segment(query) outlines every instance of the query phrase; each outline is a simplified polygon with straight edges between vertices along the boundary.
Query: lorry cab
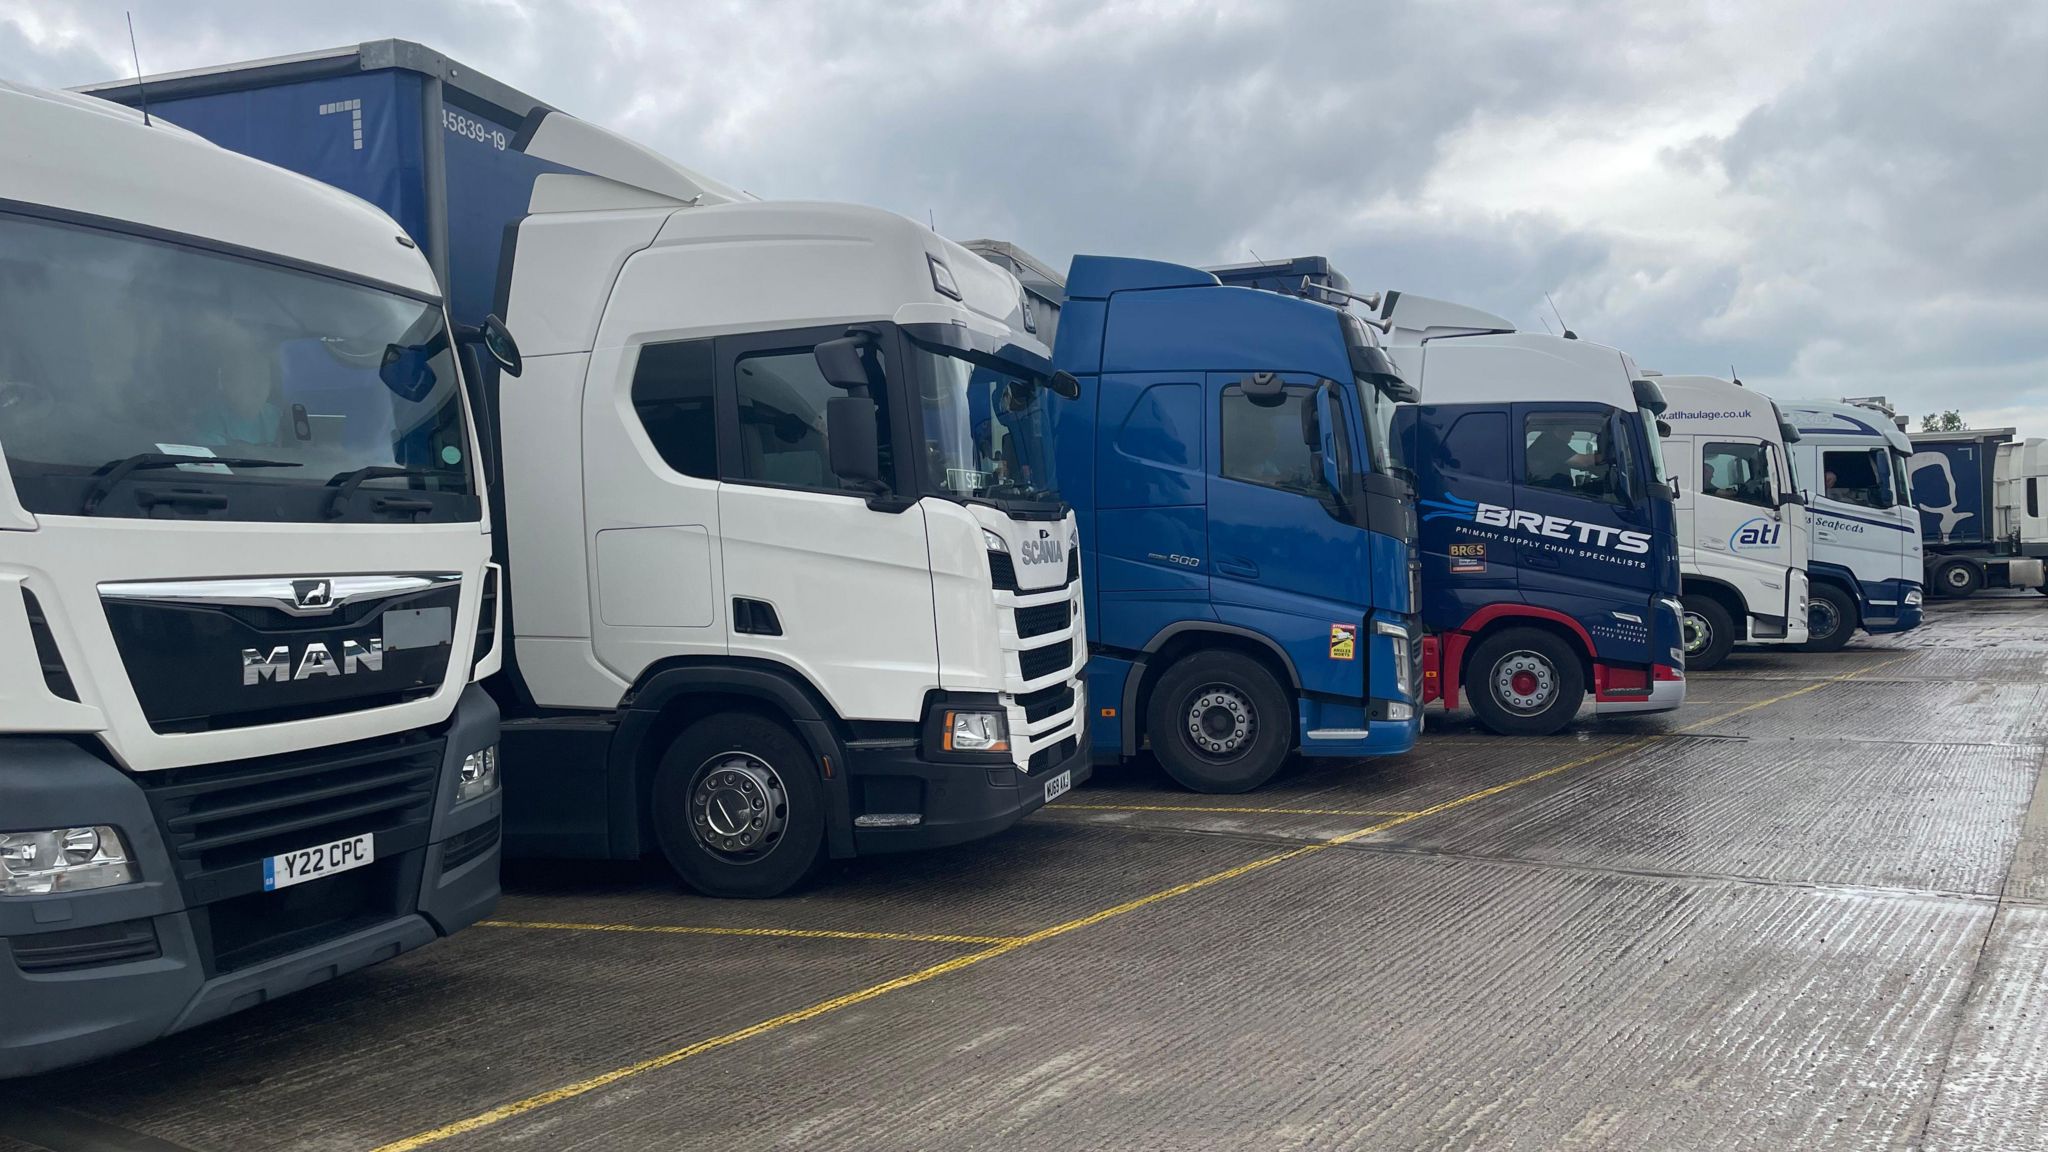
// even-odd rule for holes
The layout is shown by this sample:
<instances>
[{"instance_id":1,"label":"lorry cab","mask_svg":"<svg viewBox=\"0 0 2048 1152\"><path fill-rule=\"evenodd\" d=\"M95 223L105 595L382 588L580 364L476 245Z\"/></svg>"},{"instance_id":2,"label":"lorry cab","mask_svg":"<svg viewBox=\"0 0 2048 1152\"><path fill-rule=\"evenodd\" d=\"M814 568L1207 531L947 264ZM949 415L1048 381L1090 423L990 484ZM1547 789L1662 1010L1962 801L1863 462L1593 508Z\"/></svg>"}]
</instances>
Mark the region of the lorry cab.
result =
<instances>
[{"instance_id":1,"label":"lorry cab","mask_svg":"<svg viewBox=\"0 0 2048 1152\"><path fill-rule=\"evenodd\" d=\"M800 884L823 859L931 848L995 834L1088 776L1078 531L1049 456L1050 415L1065 402L1018 278L908 218L849 204L761 201L413 42L387 40L152 79L145 92L153 116L377 202L407 231L390 247L428 257L442 271L455 321L475 325L494 312L522 334L524 377L480 374L495 531L485 537L503 574L504 666L487 684L504 712L505 848L510 854L633 859L659 851L699 892L766 897ZM145 93L133 84L95 88L104 98L139 103Z\"/></svg>"},{"instance_id":2,"label":"lorry cab","mask_svg":"<svg viewBox=\"0 0 2048 1152\"><path fill-rule=\"evenodd\" d=\"M1816 648L1840 647L1858 629L1875 634L1905 631L1921 623L1924 578L1919 518L1908 492L1912 446L1889 413L1859 404L1789 400L1782 409L1801 437L1791 448L1796 472L1809 491L1807 511L1811 532L1809 563L1809 645Z\"/></svg>"},{"instance_id":3,"label":"lorry cab","mask_svg":"<svg viewBox=\"0 0 2048 1152\"><path fill-rule=\"evenodd\" d=\"M1054 427L1062 489L1077 506L1084 540L1094 749L1099 759L1132 756L1148 745L1169 774L1186 787L1209 792L1245 791L1269 779L1289 753L1346 758L1408 751L1420 731L1411 559L1416 524L1410 490L1390 466L1387 437L1395 400L1411 395L1359 317L1327 304L1223 284L1194 267L1083 255L1071 264L1054 363L1080 381L1079 403L1057 408Z\"/></svg>"},{"instance_id":4,"label":"lorry cab","mask_svg":"<svg viewBox=\"0 0 2048 1152\"><path fill-rule=\"evenodd\" d=\"M1433 640L1424 693L1454 708L1465 693L1482 725L1503 734L1548 734L1564 728L1590 694L1596 715L1665 711L1681 706L1685 690L1674 508L1655 421L1666 405L1661 390L1625 353L1582 340L1518 332L1503 318L1450 302L1390 291L1379 307L1396 364L1421 391L1420 403L1401 405L1394 420L1395 451L1415 476L1421 513L1421 613Z\"/></svg>"},{"instance_id":5,"label":"lorry cab","mask_svg":"<svg viewBox=\"0 0 2048 1152\"><path fill-rule=\"evenodd\" d=\"M1663 415L1665 460L1678 480L1675 504L1687 668L1697 671L1716 667L1737 644L1798 645L1808 642L1808 531L1800 486L1787 446L1800 438L1769 397L1709 375L1652 375L1670 405Z\"/></svg>"}]
</instances>

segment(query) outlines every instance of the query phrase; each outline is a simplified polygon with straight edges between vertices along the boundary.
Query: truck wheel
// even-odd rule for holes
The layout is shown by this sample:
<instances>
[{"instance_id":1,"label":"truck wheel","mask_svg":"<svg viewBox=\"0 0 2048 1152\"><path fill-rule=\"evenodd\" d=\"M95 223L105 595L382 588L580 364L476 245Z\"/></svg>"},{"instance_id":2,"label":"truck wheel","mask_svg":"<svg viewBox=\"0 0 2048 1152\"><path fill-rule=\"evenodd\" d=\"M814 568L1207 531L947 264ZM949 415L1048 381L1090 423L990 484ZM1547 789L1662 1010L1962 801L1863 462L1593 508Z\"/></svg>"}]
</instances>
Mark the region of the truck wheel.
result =
<instances>
[{"instance_id":1,"label":"truck wheel","mask_svg":"<svg viewBox=\"0 0 2048 1152\"><path fill-rule=\"evenodd\" d=\"M669 863L693 890L715 897L764 898L780 895L807 879L822 860L824 839L824 794L808 749L787 729L764 716L728 712L698 721L677 737L663 757L653 784L653 819L658 842Z\"/></svg>"},{"instance_id":2,"label":"truck wheel","mask_svg":"<svg viewBox=\"0 0 2048 1152\"><path fill-rule=\"evenodd\" d=\"M1836 585L1823 583L1811 586L1809 602L1809 640L1799 648L1806 652L1834 652L1844 647L1852 636L1858 621L1857 609L1853 597L1845 590Z\"/></svg>"},{"instance_id":3,"label":"truck wheel","mask_svg":"<svg viewBox=\"0 0 2048 1152\"><path fill-rule=\"evenodd\" d=\"M1952 559L1939 564L1935 570L1932 588L1937 594L1947 598L1967 598L1981 589L1983 581L1982 573L1974 563L1959 559Z\"/></svg>"},{"instance_id":4,"label":"truck wheel","mask_svg":"<svg viewBox=\"0 0 2048 1152\"><path fill-rule=\"evenodd\" d=\"M1533 628L1511 628L1484 639L1467 657L1464 679L1473 711L1481 724L1497 734L1516 736L1551 735L1561 730L1576 716L1585 694L1584 677L1577 652L1550 632Z\"/></svg>"},{"instance_id":5,"label":"truck wheel","mask_svg":"<svg viewBox=\"0 0 2048 1152\"><path fill-rule=\"evenodd\" d=\"M1728 611L1714 598L1700 594L1690 594L1682 598L1681 630L1687 671L1703 671L1711 669L1723 662L1733 647L1737 636L1734 623Z\"/></svg>"},{"instance_id":6,"label":"truck wheel","mask_svg":"<svg viewBox=\"0 0 2048 1152\"><path fill-rule=\"evenodd\" d=\"M1196 653L1169 667L1151 691L1146 714L1147 731L1154 754L1174 781L1193 791L1214 794L1242 793L1263 785L1277 772L1294 745L1294 710L1290 695L1264 666L1252 658L1228 650Z\"/></svg>"}]
</instances>

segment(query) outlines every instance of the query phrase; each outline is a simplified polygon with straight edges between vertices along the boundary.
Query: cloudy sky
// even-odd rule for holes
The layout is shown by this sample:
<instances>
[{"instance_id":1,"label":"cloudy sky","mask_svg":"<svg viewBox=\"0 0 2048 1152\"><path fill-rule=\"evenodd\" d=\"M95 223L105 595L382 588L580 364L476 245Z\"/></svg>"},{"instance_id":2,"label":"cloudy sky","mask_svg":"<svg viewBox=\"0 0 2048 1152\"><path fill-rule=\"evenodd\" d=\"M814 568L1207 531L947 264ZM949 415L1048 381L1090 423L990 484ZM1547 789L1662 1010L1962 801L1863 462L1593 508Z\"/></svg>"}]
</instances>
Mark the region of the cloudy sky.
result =
<instances>
[{"instance_id":1,"label":"cloudy sky","mask_svg":"<svg viewBox=\"0 0 2048 1152\"><path fill-rule=\"evenodd\" d=\"M755 3L632 0L357 0L347 3L0 0L0 77L57 87L119 77L131 70L122 11L134 10L145 72L169 71L394 36L420 41L566 110L636 137L689 165L765 196L853 200L933 219L949 236L1010 238L1060 268L1075 251L1141 255L1199 263L1328 253L1355 283L1455 298L1540 328L1547 291L1574 329L1666 372L1737 373L1780 398L1883 394L1912 415L1958 406L1973 424L2048 432L2048 4L1871 0L1553 3L1525 0L1413 3L1136 0L791 0Z\"/></svg>"}]
</instances>

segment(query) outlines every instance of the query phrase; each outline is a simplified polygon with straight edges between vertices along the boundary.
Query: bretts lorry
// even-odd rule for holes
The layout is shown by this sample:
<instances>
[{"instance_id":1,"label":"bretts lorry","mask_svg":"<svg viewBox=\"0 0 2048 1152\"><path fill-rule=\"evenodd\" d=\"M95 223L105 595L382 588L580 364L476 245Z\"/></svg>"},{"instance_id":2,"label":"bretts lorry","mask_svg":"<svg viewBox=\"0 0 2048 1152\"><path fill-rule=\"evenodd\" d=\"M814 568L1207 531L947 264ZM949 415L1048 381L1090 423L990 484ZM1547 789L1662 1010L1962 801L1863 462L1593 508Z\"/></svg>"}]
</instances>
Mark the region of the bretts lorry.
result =
<instances>
[{"instance_id":1,"label":"bretts lorry","mask_svg":"<svg viewBox=\"0 0 2048 1152\"><path fill-rule=\"evenodd\" d=\"M479 919L498 897L497 708L475 681L496 667L487 579L491 539L477 445L452 344L474 334L449 325L427 260L387 216L355 199L98 100L0 85L0 818L0 1078L44 1071L140 1044L417 948Z\"/></svg>"},{"instance_id":2,"label":"bretts lorry","mask_svg":"<svg viewBox=\"0 0 2048 1152\"><path fill-rule=\"evenodd\" d=\"M756 201L413 43L387 42L148 81L151 111L218 141L381 203L445 269L457 319L498 313L523 330L525 377L501 389L484 374L509 646L492 690L504 708L507 851L631 859L658 847L691 886L715 895L772 896L801 881L822 858L940 846L994 833L1087 777L1078 527L1058 490L1046 431L1066 388L1026 324L1020 284L1008 273L901 216L847 205ZM94 90L125 102L138 98L132 83Z\"/></svg>"},{"instance_id":3,"label":"bretts lorry","mask_svg":"<svg viewBox=\"0 0 2048 1152\"><path fill-rule=\"evenodd\" d=\"M1597 715L1671 710L1682 705L1685 689L1673 506L1655 424L1665 400L1623 352L1571 338L1516 332L1511 322L1477 309L1399 292L1359 297L1324 257L1308 257L1214 269L1225 281L1375 308L1397 368L1420 391L1420 402L1396 409L1391 439L1396 461L1412 475L1421 511L1421 617L1426 628L1423 698L1456 707L1463 691L1482 725L1503 734L1550 734L1570 723L1589 693Z\"/></svg>"},{"instance_id":4,"label":"bretts lorry","mask_svg":"<svg viewBox=\"0 0 2048 1152\"><path fill-rule=\"evenodd\" d=\"M1398 452L1416 475L1422 513L1423 619L1433 634L1432 693L1454 708L1463 689L1479 722L1497 734L1553 734L1571 721L1589 694L1596 715L1668 711L1682 705L1685 689L1673 492L1662 459L1657 421L1667 402L1624 352L1573 338L1518 332L1505 320L1466 306L1389 291L1380 305L1397 365L1422 389L1423 403L1403 407L1396 420Z\"/></svg>"},{"instance_id":5,"label":"bretts lorry","mask_svg":"<svg viewBox=\"0 0 2048 1152\"><path fill-rule=\"evenodd\" d=\"M1076 504L1087 542L1088 634L1095 642L1089 673L1094 748L1103 759L1134 755L1147 744L1173 779L1200 792L1239 792L1268 781L1289 753L1342 758L1406 752L1420 733L1417 630L1413 604L1414 509L1411 490L1389 467L1386 434L1392 406L1413 396L1358 317L1329 305L1221 284L1207 271L1145 260L1080 256L1071 262L1054 361L1080 380L1080 402L1059 407L1054 423L1062 488Z\"/></svg>"},{"instance_id":6,"label":"bretts lorry","mask_svg":"<svg viewBox=\"0 0 2048 1152\"><path fill-rule=\"evenodd\" d=\"M1797 645L1808 642L1808 529L1798 482L1786 447L1800 437L1769 397L1710 375L1651 375L1666 398L1664 456L1679 482L1675 505L1682 588L1683 632L1687 668L1696 671L1717 667L1736 644ZM1823 651L1841 647L1849 632L1838 628Z\"/></svg>"},{"instance_id":7,"label":"bretts lorry","mask_svg":"<svg viewBox=\"0 0 2048 1152\"><path fill-rule=\"evenodd\" d=\"M1982 588L2030 588L2048 594L2043 562L2048 553L2048 457L2048 440L2016 441L2014 428L1911 434L1910 491L1919 516L1926 557L1926 586L1942 597L1967 597Z\"/></svg>"},{"instance_id":8,"label":"bretts lorry","mask_svg":"<svg viewBox=\"0 0 2048 1152\"><path fill-rule=\"evenodd\" d=\"M1909 630L1921 622L1923 593L1922 550L1914 512L1905 488L1910 445L1888 412L1856 404L1788 401L1782 409L1801 437L1791 446L1798 478L1808 489L1807 515L1812 534L1809 561L1809 648L1823 650L1841 647L1858 627L1873 634Z\"/></svg>"}]
</instances>

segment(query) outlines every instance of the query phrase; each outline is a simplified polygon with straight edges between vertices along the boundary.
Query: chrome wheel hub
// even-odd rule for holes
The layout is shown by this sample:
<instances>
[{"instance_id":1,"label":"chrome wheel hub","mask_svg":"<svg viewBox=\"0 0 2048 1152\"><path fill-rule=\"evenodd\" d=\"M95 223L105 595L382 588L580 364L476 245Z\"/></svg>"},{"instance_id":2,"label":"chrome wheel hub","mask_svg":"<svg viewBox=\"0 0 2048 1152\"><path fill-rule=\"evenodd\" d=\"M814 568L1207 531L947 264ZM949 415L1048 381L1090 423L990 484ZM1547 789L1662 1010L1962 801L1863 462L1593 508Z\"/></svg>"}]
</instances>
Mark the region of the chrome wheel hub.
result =
<instances>
[{"instance_id":1,"label":"chrome wheel hub","mask_svg":"<svg viewBox=\"0 0 2048 1152\"><path fill-rule=\"evenodd\" d=\"M692 831L701 846L725 860L742 863L763 857L779 840L786 826L789 804L786 786L772 766L752 754L732 750L714 757L698 768L691 791Z\"/></svg>"},{"instance_id":2,"label":"chrome wheel hub","mask_svg":"<svg viewBox=\"0 0 2048 1152\"><path fill-rule=\"evenodd\" d=\"M1689 656L1696 655L1706 650L1713 642L1713 630L1711 624L1703 615L1688 611L1682 615L1682 631L1684 651Z\"/></svg>"},{"instance_id":3,"label":"chrome wheel hub","mask_svg":"<svg viewBox=\"0 0 2048 1152\"><path fill-rule=\"evenodd\" d=\"M1493 680L1496 697L1506 706L1516 711L1532 713L1540 711L1554 699L1558 689L1556 671L1548 660L1533 652L1523 650L1508 653L1494 667Z\"/></svg>"},{"instance_id":4,"label":"chrome wheel hub","mask_svg":"<svg viewBox=\"0 0 2048 1152\"><path fill-rule=\"evenodd\" d=\"M1257 717L1251 702L1236 689L1226 685L1215 684L1202 687L1192 694L1186 713L1186 727L1190 741L1197 750L1213 758L1229 758L1241 752L1250 744L1256 731Z\"/></svg>"}]
</instances>

